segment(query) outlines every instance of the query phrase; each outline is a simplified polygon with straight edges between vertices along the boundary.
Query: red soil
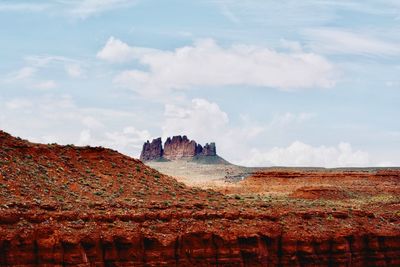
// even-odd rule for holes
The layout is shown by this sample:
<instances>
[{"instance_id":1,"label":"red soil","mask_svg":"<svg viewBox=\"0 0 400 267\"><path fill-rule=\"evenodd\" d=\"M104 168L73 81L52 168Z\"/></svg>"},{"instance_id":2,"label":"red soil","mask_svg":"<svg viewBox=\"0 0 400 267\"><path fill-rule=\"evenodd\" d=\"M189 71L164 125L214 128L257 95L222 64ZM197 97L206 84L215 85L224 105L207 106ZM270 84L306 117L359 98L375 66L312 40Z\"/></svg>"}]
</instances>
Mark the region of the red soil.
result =
<instances>
[{"instance_id":1,"label":"red soil","mask_svg":"<svg viewBox=\"0 0 400 267\"><path fill-rule=\"evenodd\" d=\"M272 183L270 174L260 173L242 183L247 195L224 195L215 191L189 188L173 179L145 166L141 162L108 149L98 148L33 144L0 132L0 266L218 266L265 266L269 265L312 266L362 266L366 265L383 266L400 266L400 201L396 198L385 198L362 202L356 206L336 205L292 198L272 198L262 195ZM383 188L385 194L397 194L399 189L399 171L376 173L364 179L359 190L357 179L353 181L354 192L367 195ZM282 173L272 178L294 189L291 176L299 177L297 173ZM340 182L338 173L329 173L328 178ZM313 180L322 175L311 173Z\"/></svg>"},{"instance_id":2,"label":"red soil","mask_svg":"<svg viewBox=\"0 0 400 267\"><path fill-rule=\"evenodd\" d=\"M314 186L314 187L310 186L312 187L302 187L298 189L296 189L292 194L291 192L290 196L295 198L312 199L323 199L338 200L345 199L350 197L350 194L344 190L339 189L341 188L333 187L318 187Z\"/></svg>"},{"instance_id":3,"label":"red soil","mask_svg":"<svg viewBox=\"0 0 400 267\"><path fill-rule=\"evenodd\" d=\"M291 193L304 187L312 187L315 189L319 188L334 189L344 192L338 199L350 197L351 194L361 196L370 196L382 194L400 195L400 168L394 169L383 168L359 169L323 169L270 168L255 173L241 182L236 186L229 188L227 192L234 193L266 193L278 195L286 195Z\"/></svg>"}]
</instances>

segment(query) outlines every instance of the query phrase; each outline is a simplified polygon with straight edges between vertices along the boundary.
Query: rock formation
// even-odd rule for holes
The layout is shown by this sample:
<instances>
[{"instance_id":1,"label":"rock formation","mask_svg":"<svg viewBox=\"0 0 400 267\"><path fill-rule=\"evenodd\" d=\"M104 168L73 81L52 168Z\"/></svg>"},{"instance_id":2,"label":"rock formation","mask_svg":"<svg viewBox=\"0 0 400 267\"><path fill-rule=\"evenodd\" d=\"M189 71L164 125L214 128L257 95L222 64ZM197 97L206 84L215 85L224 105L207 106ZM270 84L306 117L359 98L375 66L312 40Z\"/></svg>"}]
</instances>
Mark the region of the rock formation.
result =
<instances>
[{"instance_id":1,"label":"rock formation","mask_svg":"<svg viewBox=\"0 0 400 267\"><path fill-rule=\"evenodd\" d=\"M187 136L175 136L171 138L167 138L167 139L164 145L164 154L163 156L165 159L172 160L178 159L186 157L192 157L196 156L196 152L198 151L198 146L196 142L187 138Z\"/></svg>"},{"instance_id":2,"label":"rock formation","mask_svg":"<svg viewBox=\"0 0 400 267\"><path fill-rule=\"evenodd\" d=\"M369 171L358 174L379 184L376 188L377 195L369 195L370 190L362 191L365 202L342 202L338 205L328 202L285 200L280 196L276 201L257 195L224 195L214 191L188 187L150 168L139 161L105 148L100 148L33 144L0 131L0 266L9 267L84 266L400 266L400 232L399 195L400 170ZM281 172L276 174L285 188L288 179L301 174L290 172ZM271 174L259 172L256 178L268 182ZM388 182L392 182L394 188L383 190ZM303 176L308 178L311 172L305 172Z\"/></svg>"},{"instance_id":3,"label":"rock formation","mask_svg":"<svg viewBox=\"0 0 400 267\"><path fill-rule=\"evenodd\" d=\"M202 150L201 155L208 156L212 156L216 155L216 148L215 143L211 142L213 143L208 144L208 143L204 146Z\"/></svg>"},{"instance_id":4,"label":"rock formation","mask_svg":"<svg viewBox=\"0 0 400 267\"><path fill-rule=\"evenodd\" d=\"M182 136L178 136L168 137L164 144L164 148L162 148L162 144L161 138L154 139L151 143L148 141L144 143L140 158L143 161L149 161L161 159L171 160L175 160L183 158L205 157L212 156L217 156L216 151L216 147L215 143L207 143L204 147L197 143L193 140L189 140L186 135Z\"/></svg>"},{"instance_id":5,"label":"rock formation","mask_svg":"<svg viewBox=\"0 0 400 267\"><path fill-rule=\"evenodd\" d=\"M143 144L143 148L141 153L140 158L143 161L149 161L156 160L161 158L163 154L162 142L161 138L156 138L158 139L152 139L154 140L150 143L148 140L147 142Z\"/></svg>"}]
</instances>

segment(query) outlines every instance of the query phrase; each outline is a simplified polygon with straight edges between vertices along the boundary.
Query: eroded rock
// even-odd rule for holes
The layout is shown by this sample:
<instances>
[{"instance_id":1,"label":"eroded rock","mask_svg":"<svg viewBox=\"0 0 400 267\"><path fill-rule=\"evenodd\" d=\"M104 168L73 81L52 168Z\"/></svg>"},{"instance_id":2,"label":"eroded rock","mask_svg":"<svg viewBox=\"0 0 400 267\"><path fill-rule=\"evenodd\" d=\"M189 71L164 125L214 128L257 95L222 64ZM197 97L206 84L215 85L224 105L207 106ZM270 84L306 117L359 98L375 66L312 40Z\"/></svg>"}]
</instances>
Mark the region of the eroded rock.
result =
<instances>
[{"instance_id":1,"label":"eroded rock","mask_svg":"<svg viewBox=\"0 0 400 267\"><path fill-rule=\"evenodd\" d=\"M153 139L153 141L151 143L148 141L143 144L143 148L140 156L140 160L144 161L148 161L160 159L163 155L162 141L161 138L156 138L158 139Z\"/></svg>"},{"instance_id":2,"label":"eroded rock","mask_svg":"<svg viewBox=\"0 0 400 267\"><path fill-rule=\"evenodd\" d=\"M182 136L178 135L179 136L168 137L164 144L164 149L162 146L162 142L161 138L154 139L151 143L148 141L144 143L140 158L143 161L150 161L162 159L171 160L175 160L185 158L204 157L213 156L217 156L215 142L207 143L204 147L193 140L189 140L186 135Z\"/></svg>"}]
</instances>

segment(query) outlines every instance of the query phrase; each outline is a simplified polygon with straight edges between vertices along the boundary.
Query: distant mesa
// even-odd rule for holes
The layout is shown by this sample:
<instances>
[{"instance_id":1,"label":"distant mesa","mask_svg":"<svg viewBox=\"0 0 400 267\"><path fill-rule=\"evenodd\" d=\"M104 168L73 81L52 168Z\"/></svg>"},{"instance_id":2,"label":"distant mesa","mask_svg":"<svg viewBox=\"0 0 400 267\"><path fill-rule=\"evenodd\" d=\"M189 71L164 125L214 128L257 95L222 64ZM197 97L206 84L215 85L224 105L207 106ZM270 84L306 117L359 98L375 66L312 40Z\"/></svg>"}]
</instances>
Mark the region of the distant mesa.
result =
<instances>
[{"instance_id":1,"label":"distant mesa","mask_svg":"<svg viewBox=\"0 0 400 267\"><path fill-rule=\"evenodd\" d=\"M203 161L205 163L228 163L218 156L216 152L216 146L214 142L208 143L206 145L202 146L193 140L189 140L186 135L182 136L178 135L179 136L168 137L164 144L164 148L162 145L162 141L161 137L154 139L150 142L148 141L144 143L142 151L140 156L140 160L144 161L160 161L164 160L171 161L175 160L184 159Z\"/></svg>"}]
</instances>

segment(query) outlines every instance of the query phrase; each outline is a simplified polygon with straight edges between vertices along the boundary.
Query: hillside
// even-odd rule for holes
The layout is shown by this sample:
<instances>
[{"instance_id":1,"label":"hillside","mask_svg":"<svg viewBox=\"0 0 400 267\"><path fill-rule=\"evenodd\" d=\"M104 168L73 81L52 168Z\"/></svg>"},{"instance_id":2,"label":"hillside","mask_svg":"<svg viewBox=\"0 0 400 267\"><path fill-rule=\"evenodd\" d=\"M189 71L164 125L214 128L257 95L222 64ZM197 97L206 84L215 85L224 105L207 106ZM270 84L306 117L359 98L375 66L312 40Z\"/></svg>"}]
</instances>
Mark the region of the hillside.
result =
<instances>
[{"instance_id":1,"label":"hillside","mask_svg":"<svg viewBox=\"0 0 400 267\"><path fill-rule=\"evenodd\" d=\"M164 175L144 165L138 160L130 158L112 150L99 147L83 147L33 144L22 140L13 138L4 132L0 132L1 149L0 154L1 179L2 183L0 201L4 202L11 201L31 201L39 203L43 201L53 201L73 205L76 201L81 202L99 201L110 202L119 201L130 203L140 200L149 201L168 200L173 201L180 197L188 199L195 193L202 197L203 192L195 192L181 184L177 183L175 179Z\"/></svg>"},{"instance_id":2,"label":"hillside","mask_svg":"<svg viewBox=\"0 0 400 267\"><path fill-rule=\"evenodd\" d=\"M294 197L276 197L258 192L249 192L225 195L215 191L189 187L144 165L139 161L105 148L82 147L34 144L0 131L0 266L235 266L348 266L398 266L400 262L400 202L398 198L377 198L350 204ZM391 187L399 185L399 172L388 173L384 182L392 181ZM253 178L258 181L269 178L269 174L261 174ZM367 177L379 181L380 176Z\"/></svg>"}]
</instances>

